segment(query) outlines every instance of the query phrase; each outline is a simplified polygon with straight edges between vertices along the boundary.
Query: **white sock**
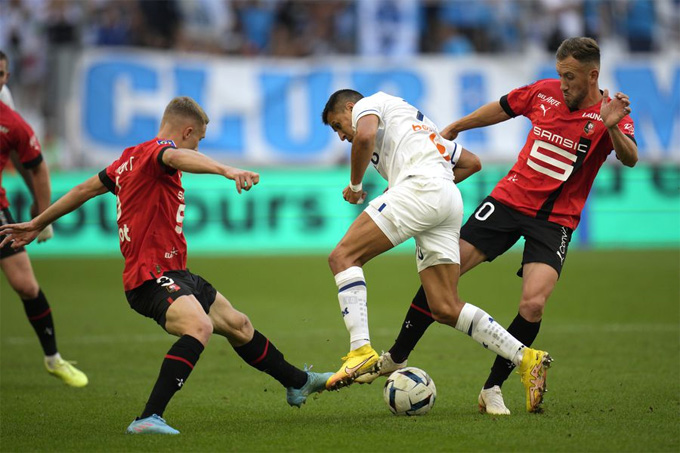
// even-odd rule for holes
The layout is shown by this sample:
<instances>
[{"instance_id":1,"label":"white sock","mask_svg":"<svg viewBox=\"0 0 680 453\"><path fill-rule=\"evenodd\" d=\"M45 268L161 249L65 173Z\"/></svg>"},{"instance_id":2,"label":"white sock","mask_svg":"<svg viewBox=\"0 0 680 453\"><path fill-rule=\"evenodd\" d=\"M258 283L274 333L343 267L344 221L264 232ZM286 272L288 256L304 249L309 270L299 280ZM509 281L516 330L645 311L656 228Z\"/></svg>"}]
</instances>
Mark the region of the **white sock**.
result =
<instances>
[{"instance_id":1,"label":"white sock","mask_svg":"<svg viewBox=\"0 0 680 453\"><path fill-rule=\"evenodd\" d=\"M59 359L61 359L60 352L59 354L58 352L53 355L45 356L45 361L47 365L51 368L55 368L54 367Z\"/></svg>"},{"instance_id":2,"label":"white sock","mask_svg":"<svg viewBox=\"0 0 680 453\"><path fill-rule=\"evenodd\" d=\"M338 295L339 302L343 319L350 336L350 350L354 350L366 344L370 344L370 339L367 314L367 292L365 280L362 268L357 266L353 266L335 275L336 284L339 290Z\"/></svg>"},{"instance_id":3,"label":"white sock","mask_svg":"<svg viewBox=\"0 0 680 453\"><path fill-rule=\"evenodd\" d=\"M466 303L461 311L457 322L455 328L467 334L488 349L519 366L521 362L525 346L511 335L488 314L483 310L471 304Z\"/></svg>"}]
</instances>

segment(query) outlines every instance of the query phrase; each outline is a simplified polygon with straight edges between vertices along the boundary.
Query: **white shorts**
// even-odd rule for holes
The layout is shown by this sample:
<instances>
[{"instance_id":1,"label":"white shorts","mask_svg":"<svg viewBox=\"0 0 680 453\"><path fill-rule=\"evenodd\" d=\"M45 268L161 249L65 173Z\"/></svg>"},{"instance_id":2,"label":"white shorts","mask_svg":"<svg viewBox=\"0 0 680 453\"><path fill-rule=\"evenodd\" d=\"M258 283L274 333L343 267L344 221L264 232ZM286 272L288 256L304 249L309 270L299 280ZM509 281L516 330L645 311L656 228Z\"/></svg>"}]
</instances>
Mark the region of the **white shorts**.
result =
<instances>
[{"instance_id":1,"label":"white shorts","mask_svg":"<svg viewBox=\"0 0 680 453\"><path fill-rule=\"evenodd\" d=\"M463 204L461 195L453 181L441 178L411 177L370 202L365 211L395 246L414 236L416 243L416 260L418 272L435 265L449 263L460 264L459 239L463 213Z\"/></svg>"}]
</instances>

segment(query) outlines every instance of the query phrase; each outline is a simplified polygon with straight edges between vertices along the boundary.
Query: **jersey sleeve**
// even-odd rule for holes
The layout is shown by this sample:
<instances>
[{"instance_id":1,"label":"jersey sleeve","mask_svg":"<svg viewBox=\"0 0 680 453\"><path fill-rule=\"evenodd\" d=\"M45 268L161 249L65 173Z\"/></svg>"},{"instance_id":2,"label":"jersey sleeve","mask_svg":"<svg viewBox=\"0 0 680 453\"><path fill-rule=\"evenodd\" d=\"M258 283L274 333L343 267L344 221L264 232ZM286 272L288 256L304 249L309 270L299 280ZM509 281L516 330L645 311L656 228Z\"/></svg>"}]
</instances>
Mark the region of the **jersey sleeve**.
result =
<instances>
[{"instance_id":1,"label":"jersey sleeve","mask_svg":"<svg viewBox=\"0 0 680 453\"><path fill-rule=\"evenodd\" d=\"M25 168L29 169L37 166L43 161L43 157L41 153L41 146L37 137L31 127L23 119L19 117L18 126L15 132L16 134L16 150L19 160Z\"/></svg>"},{"instance_id":2,"label":"jersey sleeve","mask_svg":"<svg viewBox=\"0 0 680 453\"><path fill-rule=\"evenodd\" d=\"M637 145L637 143L634 134L634 123L631 117L627 115L618 123L618 127L621 132L628 137ZM607 132L605 138L608 148L610 151L614 149L614 145L609 134Z\"/></svg>"},{"instance_id":3,"label":"jersey sleeve","mask_svg":"<svg viewBox=\"0 0 680 453\"><path fill-rule=\"evenodd\" d=\"M152 165L152 172L162 175L167 174L171 175L175 174L177 170L166 165L163 161L162 157L167 149L176 149L176 146L172 140L155 140L152 145L153 149L152 153L154 158L149 161Z\"/></svg>"},{"instance_id":4,"label":"jersey sleeve","mask_svg":"<svg viewBox=\"0 0 680 453\"><path fill-rule=\"evenodd\" d=\"M634 128L634 123L631 117L627 115L619 122L618 126L622 133L627 136L631 139L637 144L635 137Z\"/></svg>"},{"instance_id":5,"label":"jersey sleeve","mask_svg":"<svg viewBox=\"0 0 680 453\"><path fill-rule=\"evenodd\" d=\"M352 128L356 131L357 124L359 119L365 116L370 115L377 115L382 121L382 114L380 106L374 96L371 96L360 99L354 106L352 112Z\"/></svg>"},{"instance_id":6,"label":"jersey sleeve","mask_svg":"<svg viewBox=\"0 0 680 453\"><path fill-rule=\"evenodd\" d=\"M500 99L500 104L503 109L509 116L513 118L520 115L524 115L531 110L536 91L535 88L539 81L533 84L514 89Z\"/></svg>"},{"instance_id":7,"label":"jersey sleeve","mask_svg":"<svg viewBox=\"0 0 680 453\"><path fill-rule=\"evenodd\" d=\"M455 167L462 153L463 146L454 141L447 140L442 138L443 141L451 158L450 161L452 167Z\"/></svg>"},{"instance_id":8,"label":"jersey sleeve","mask_svg":"<svg viewBox=\"0 0 680 453\"><path fill-rule=\"evenodd\" d=\"M167 149L177 149L172 146L165 146L158 151L156 157L156 161L159 165L162 172L172 175L176 173L177 169L171 167L166 165L163 161L162 157Z\"/></svg>"},{"instance_id":9,"label":"jersey sleeve","mask_svg":"<svg viewBox=\"0 0 680 453\"><path fill-rule=\"evenodd\" d=\"M114 162L104 169L99 172L98 176L103 185L113 194L115 194L115 170L118 166L118 161L114 161Z\"/></svg>"}]
</instances>

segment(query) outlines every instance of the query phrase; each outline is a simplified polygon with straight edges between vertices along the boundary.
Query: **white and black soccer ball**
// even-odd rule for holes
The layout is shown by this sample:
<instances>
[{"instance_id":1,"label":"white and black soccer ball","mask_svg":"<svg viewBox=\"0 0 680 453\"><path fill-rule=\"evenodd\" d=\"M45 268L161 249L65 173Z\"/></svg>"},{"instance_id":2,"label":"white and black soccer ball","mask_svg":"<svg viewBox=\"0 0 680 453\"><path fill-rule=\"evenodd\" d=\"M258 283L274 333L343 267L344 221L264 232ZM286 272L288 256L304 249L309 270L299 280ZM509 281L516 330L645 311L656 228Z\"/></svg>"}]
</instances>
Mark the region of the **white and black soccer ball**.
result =
<instances>
[{"instance_id":1,"label":"white and black soccer ball","mask_svg":"<svg viewBox=\"0 0 680 453\"><path fill-rule=\"evenodd\" d=\"M391 411L397 415L423 415L429 412L433 406L436 398L436 388L434 382L426 372L421 369L413 367L407 367L396 371L389 376L384 387L383 392L384 399Z\"/></svg>"}]
</instances>

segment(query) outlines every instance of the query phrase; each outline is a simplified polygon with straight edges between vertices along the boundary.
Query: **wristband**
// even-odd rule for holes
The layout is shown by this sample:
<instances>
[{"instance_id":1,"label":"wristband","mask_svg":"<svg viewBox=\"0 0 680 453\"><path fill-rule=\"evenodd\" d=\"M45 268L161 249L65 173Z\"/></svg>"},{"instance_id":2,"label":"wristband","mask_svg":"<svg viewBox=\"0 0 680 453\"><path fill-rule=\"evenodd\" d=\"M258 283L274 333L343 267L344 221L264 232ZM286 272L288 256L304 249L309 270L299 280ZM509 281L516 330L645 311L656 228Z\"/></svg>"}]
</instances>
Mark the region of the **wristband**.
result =
<instances>
[{"instance_id":1,"label":"wristband","mask_svg":"<svg viewBox=\"0 0 680 453\"><path fill-rule=\"evenodd\" d=\"M350 179L349 186L350 190L353 192L357 193L362 191L362 183L356 184L357 185L352 184L351 180Z\"/></svg>"}]
</instances>

